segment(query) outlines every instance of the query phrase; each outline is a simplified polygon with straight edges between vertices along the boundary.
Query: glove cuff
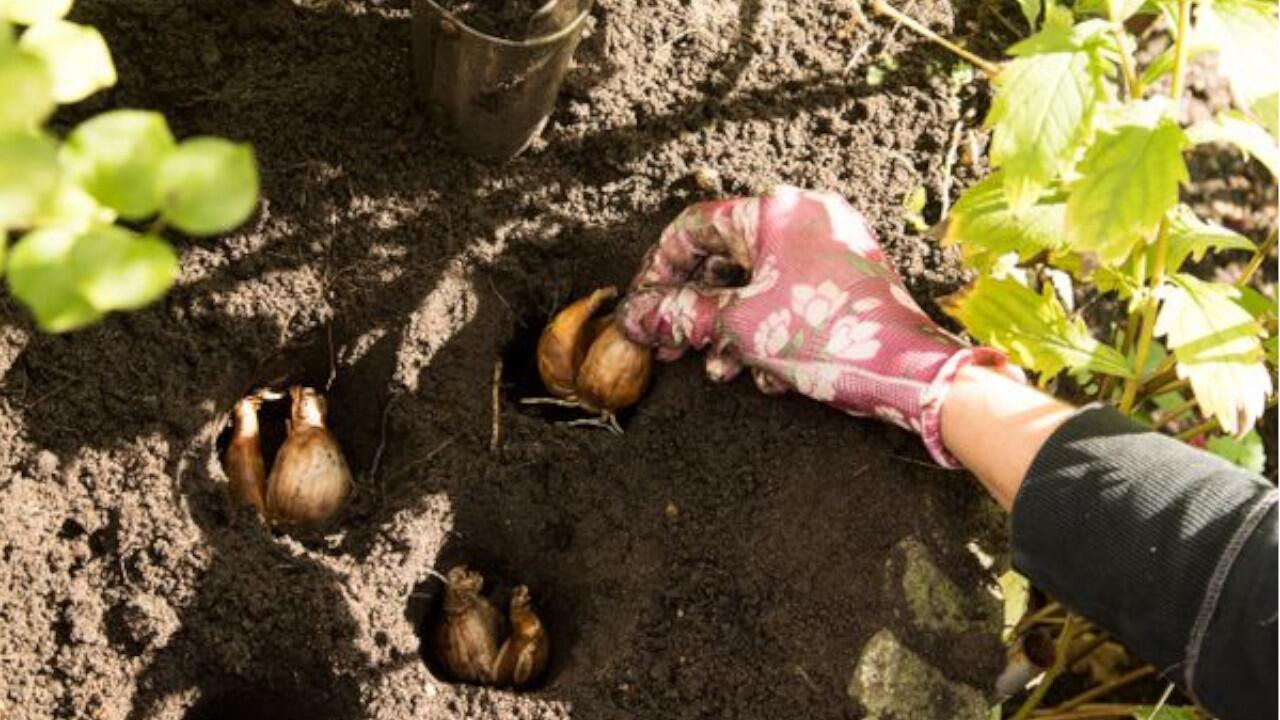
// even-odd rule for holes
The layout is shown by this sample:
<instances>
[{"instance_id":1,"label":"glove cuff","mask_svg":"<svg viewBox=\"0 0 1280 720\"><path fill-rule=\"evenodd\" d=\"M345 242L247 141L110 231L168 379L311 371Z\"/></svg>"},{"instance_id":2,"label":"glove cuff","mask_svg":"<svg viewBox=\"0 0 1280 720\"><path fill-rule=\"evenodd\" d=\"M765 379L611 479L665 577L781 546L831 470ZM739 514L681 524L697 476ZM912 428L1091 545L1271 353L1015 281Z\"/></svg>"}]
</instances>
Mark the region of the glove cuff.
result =
<instances>
[{"instance_id":1,"label":"glove cuff","mask_svg":"<svg viewBox=\"0 0 1280 720\"><path fill-rule=\"evenodd\" d=\"M988 367L1022 383L1026 383L1026 376L1020 368L1009 363L1006 355L1001 351L987 347L964 348L950 357L922 393L920 399L921 416L920 425L922 439L931 457L944 468L957 469L963 466L946 448L943 442L941 427L941 411L957 374L965 367L971 364Z\"/></svg>"}]
</instances>

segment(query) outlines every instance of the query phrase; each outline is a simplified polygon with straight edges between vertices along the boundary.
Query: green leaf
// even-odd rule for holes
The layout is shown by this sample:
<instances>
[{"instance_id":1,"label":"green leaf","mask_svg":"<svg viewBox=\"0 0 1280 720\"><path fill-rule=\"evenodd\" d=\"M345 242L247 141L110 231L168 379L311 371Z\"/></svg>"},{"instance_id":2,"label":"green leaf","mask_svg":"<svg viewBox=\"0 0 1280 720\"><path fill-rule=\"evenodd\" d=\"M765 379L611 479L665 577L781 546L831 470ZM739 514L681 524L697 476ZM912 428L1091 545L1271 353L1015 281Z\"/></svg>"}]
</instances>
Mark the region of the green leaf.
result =
<instances>
[{"instance_id":1,"label":"green leaf","mask_svg":"<svg viewBox=\"0 0 1280 720\"><path fill-rule=\"evenodd\" d=\"M1266 167L1273 178L1280 177L1280 145L1268 131L1238 111L1226 111L1209 120L1198 123L1188 130L1188 136L1196 144L1216 142L1233 145L1244 153L1253 157Z\"/></svg>"},{"instance_id":2,"label":"green leaf","mask_svg":"<svg viewBox=\"0 0 1280 720\"><path fill-rule=\"evenodd\" d=\"M52 96L58 103L70 103L82 100L98 90L114 85L117 79L116 72L107 44L97 29L62 20L54 20L30 26L21 37L19 46L40 57L48 67L52 76Z\"/></svg>"},{"instance_id":3,"label":"green leaf","mask_svg":"<svg viewBox=\"0 0 1280 720\"><path fill-rule=\"evenodd\" d=\"M1124 357L1117 351L1093 338L1081 317L1070 318L1050 287L1046 286L1040 295L1013 280L981 277L972 287L944 303L944 310L961 322L970 333L981 342L1005 351L1019 365L1039 372L1046 381L1066 368L1087 370L1128 378L1133 374Z\"/></svg>"},{"instance_id":4,"label":"green leaf","mask_svg":"<svg viewBox=\"0 0 1280 720\"><path fill-rule=\"evenodd\" d=\"M177 257L169 244L154 236L140 237L118 226L105 225L96 227L78 236L70 255L70 262L79 294L99 311L139 309L162 296L177 278L179 266Z\"/></svg>"},{"instance_id":5,"label":"green leaf","mask_svg":"<svg viewBox=\"0 0 1280 720\"><path fill-rule=\"evenodd\" d=\"M1018 0L1018 4L1022 14L1029 26L1031 32L1036 32L1038 20L1042 7L1042 0Z\"/></svg>"},{"instance_id":6,"label":"green leaf","mask_svg":"<svg viewBox=\"0 0 1280 720\"><path fill-rule=\"evenodd\" d=\"M997 580L1004 609L1003 620L1002 640L1010 643L1013 639L1012 633L1017 624L1027 612L1030 596L1030 584L1026 578L1013 570L1009 570L1000 575Z\"/></svg>"},{"instance_id":7,"label":"green leaf","mask_svg":"<svg viewBox=\"0 0 1280 720\"><path fill-rule=\"evenodd\" d=\"M0 229L7 227L25 227L42 207L59 182L60 170L57 161L57 146L54 140L42 134L13 133L0 136Z\"/></svg>"},{"instance_id":8,"label":"green leaf","mask_svg":"<svg viewBox=\"0 0 1280 720\"><path fill-rule=\"evenodd\" d=\"M80 231L86 230L93 225L113 223L117 217L115 211L101 205L78 184L72 179L64 175L56 188L32 221L32 226L41 227L54 225Z\"/></svg>"},{"instance_id":9,"label":"green leaf","mask_svg":"<svg viewBox=\"0 0 1280 720\"><path fill-rule=\"evenodd\" d=\"M126 220L139 220L151 216L160 209L161 196L157 181L161 165L174 149L176 143L162 114L135 110L117 110L98 115L80 124L69 135L64 146L62 158L75 178L100 202L114 209Z\"/></svg>"},{"instance_id":10,"label":"green leaf","mask_svg":"<svg viewBox=\"0 0 1280 720\"><path fill-rule=\"evenodd\" d=\"M1093 119L1100 100L1106 96L1103 64L1094 45L1079 47L1069 28L1047 23L1042 31L1009 49L1016 57L1005 65L995 80L996 94L985 125L993 130L990 154L991 165L1004 169L1004 185L1011 207L1020 210L1031 206L1045 187L1072 162L1077 151L1091 136Z\"/></svg>"},{"instance_id":11,"label":"green leaf","mask_svg":"<svg viewBox=\"0 0 1280 720\"><path fill-rule=\"evenodd\" d=\"M1128 125L1100 135L1090 146L1078 169L1080 177L1073 183L1067 205L1067 233L1069 245L1075 250L1096 252L1105 263L1120 263L1127 257L1135 245L1154 230L1167 211L1177 203L1179 184L1188 181L1188 173L1182 157L1182 149L1186 141L1185 134L1175 122L1165 119L1152 126Z\"/></svg>"},{"instance_id":12,"label":"green leaf","mask_svg":"<svg viewBox=\"0 0 1280 720\"><path fill-rule=\"evenodd\" d=\"M1253 250L1255 246L1252 242L1240 234L1219 225L1200 220L1188 206L1179 204L1169 214L1169 230L1166 262L1169 269L1176 270L1181 267L1188 257L1199 262L1209 250ZM1152 256L1147 263L1150 268L1154 260L1154 246L1150 250Z\"/></svg>"},{"instance_id":13,"label":"green leaf","mask_svg":"<svg viewBox=\"0 0 1280 720\"><path fill-rule=\"evenodd\" d=\"M76 241L76 231L64 228L43 228L25 234L15 245L8 260L7 277L10 293L31 310L39 326L47 332L63 332L83 327L100 319L102 314L78 293L68 258Z\"/></svg>"},{"instance_id":14,"label":"green leaf","mask_svg":"<svg viewBox=\"0 0 1280 720\"><path fill-rule=\"evenodd\" d=\"M1253 473L1261 474L1265 468L1266 454L1261 437L1256 430L1251 430L1240 439L1224 436L1213 436L1206 442L1206 449L1215 454Z\"/></svg>"},{"instance_id":15,"label":"green leaf","mask_svg":"<svg viewBox=\"0 0 1280 720\"><path fill-rule=\"evenodd\" d=\"M1219 52L1218 65L1220 72L1226 76L1239 107L1249 108L1260 98L1280 92L1280 74L1275 71L1275 53L1280 44L1280 23L1277 19L1275 3L1256 0L1205 0L1197 4L1196 33L1212 44Z\"/></svg>"},{"instance_id":16,"label":"green leaf","mask_svg":"<svg viewBox=\"0 0 1280 720\"><path fill-rule=\"evenodd\" d=\"M1272 382L1264 361L1264 353L1259 337L1264 332L1261 324L1235 300L1241 295L1234 286L1202 281L1190 275L1178 272L1158 293L1162 302L1154 331L1157 336L1164 337L1175 357L1178 378L1189 379L1197 401L1206 417L1216 417L1225 433L1232 435L1248 430L1265 409L1266 399L1272 389Z\"/></svg>"},{"instance_id":17,"label":"green leaf","mask_svg":"<svg viewBox=\"0 0 1280 720\"><path fill-rule=\"evenodd\" d=\"M0 133L16 131L31 131L40 126L51 114L55 107L51 92L52 79L46 66L39 58L32 54L12 46L0 46L0 88L3 88L4 98L0 105Z\"/></svg>"},{"instance_id":18,"label":"green leaf","mask_svg":"<svg viewBox=\"0 0 1280 720\"><path fill-rule=\"evenodd\" d=\"M1280 138L1280 93L1271 93L1255 100L1250 106L1250 110L1265 130L1274 138Z\"/></svg>"},{"instance_id":19,"label":"green leaf","mask_svg":"<svg viewBox=\"0 0 1280 720\"><path fill-rule=\"evenodd\" d=\"M1019 212L1015 212L1010 208L1005 195L1003 173L997 171L966 191L951 210L942 240L943 246L958 245L966 264L987 273L997 260L1010 253L1016 253L1021 263L1043 252L1052 252L1061 248L1065 237L1065 203L1062 197L1047 198Z\"/></svg>"},{"instance_id":20,"label":"green leaf","mask_svg":"<svg viewBox=\"0 0 1280 720\"><path fill-rule=\"evenodd\" d=\"M253 152L249 146L211 137L198 137L183 141L161 166L159 179L163 217L183 232L197 236L213 235L229 231L247 220L257 207L259 180Z\"/></svg>"},{"instance_id":21,"label":"green leaf","mask_svg":"<svg viewBox=\"0 0 1280 720\"><path fill-rule=\"evenodd\" d=\"M22 25L31 25L42 22L60 19L66 15L72 6L72 0L0 0L0 17L5 18Z\"/></svg>"}]
</instances>

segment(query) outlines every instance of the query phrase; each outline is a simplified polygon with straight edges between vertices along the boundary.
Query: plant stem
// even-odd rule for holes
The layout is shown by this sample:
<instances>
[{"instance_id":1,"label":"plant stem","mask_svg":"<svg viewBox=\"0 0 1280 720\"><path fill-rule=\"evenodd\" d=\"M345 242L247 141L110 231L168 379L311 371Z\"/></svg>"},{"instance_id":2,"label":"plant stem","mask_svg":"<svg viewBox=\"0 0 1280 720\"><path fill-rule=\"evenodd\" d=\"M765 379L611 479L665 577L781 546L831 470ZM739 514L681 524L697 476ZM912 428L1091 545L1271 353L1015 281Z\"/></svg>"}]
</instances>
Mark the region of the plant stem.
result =
<instances>
[{"instance_id":1,"label":"plant stem","mask_svg":"<svg viewBox=\"0 0 1280 720\"><path fill-rule=\"evenodd\" d=\"M1170 93L1175 105L1181 98L1185 85L1185 73L1190 47L1189 37L1190 31L1191 7L1191 0L1178 0L1178 25L1175 40L1175 55L1172 73L1173 75Z\"/></svg>"},{"instance_id":2,"label":"plant stem","mask_svg":"<svg viewBox=\"0 0 1280 720\"><path fill-rule=\"evenodd\" d=\"M980 57L975 54L937 34L913 18L897 10L882 0L871 0L870 5L873 11L878 14L887 16L904 25L928 40L941 46L982 70L990 79L999 74L1000 69L997 64Z\"/></svg>"},{"instance_id":3,"label":"plant stem","mask_svg":"<svg viewBox=\"0 0 1280 720\"><path fill-rule=\"evenodd\" d=\"M1161 221L1156 242L1154 267L1152 269L1150 281L1151 295L1145 302L1141 320L1141 329L1138 335L1136 353L1134 357L1134 376L1127 380L1119 407L1120 411L1126 415L1131 413L1138 390L1142 383L1142 375L1148 361L1159 303L1155 293L1164 281L1165 268L1167 257L1169 227L1167 218ZM1190 0L1180 0L1182 4Z\"/></svg>"},{"instance_id":4,"label":"plant stem","mask_svg":"<svg viewBox=\"0 0 1280 720\"><path fill-rule=\"evenodd\" d=\"M1158 424L1162 426L1174 421L1190 410L1194 409L1198 405L1198 401L1193 397L1166 413L1161 413L1159 417Z\"/></svg>"},{"instance_id":5,"label":"plant stem","mask_svg":"<svg viewBox=\"0 0 1280 720\"><path fill-rule=\"evenodd\" d=\"M1016 637L1032 627L1036 624L1042 622L1051 615L1062 609L1060 605L1057 601L1052 601L1036 611L1026 615L1017 623L1014 629L1013 636Z\"/></svg>"},{"instance_id":6,"label":"plant stem","mask_svg":"<svg viewBox=\"0 0 1280 720\"><path fill-rule=\"evenodd\" d=\"M1273 230L1266 240L1256 248L1253 256L1239 278L1236 282L1237 287L1243 287L1247 286L1256 272L1269 256L1277 241L1277 231L1279 228Z\"/></svg>"},{"instance_id":7,"label":"plant stem","mask_svg":"<svg viewBox=\"0 0 1280 720\"><path fill-rule=\"evenodd\" d=\"M1040 683L1010 720L1027 720L1037 708L1052 685L1059 675L1066 670L1070 661L1068 657L1071 643L1075 635L1075 616L1069 613L1055 645L1055 652L1054 663L1045 673Z\"/></svg>"},{"instance_id":8,"label":"plant stem","mask_svg":"<svg viewBox=\"0 0 1280 720\"><path fill-rule=\"evenodd\" d=\"M1136 101L1141 99L1143 88L1140 80L1135 72L1133 60L1126 44L1122 26L1117 25L1111 29L1120 52L1121 67L1130 99Z\"/></svg>"},{"instance_id":9,"label":"plant stem","mask_svg":"<svg viewBox=\"0 0 1280 720\"><path fill-rule=\"evenodd\" d=\"M1154 674L1155 670L1152 666L1146 665L1137 669L1092 688L1064 702L1058 706L1046 712L1047 715L1060 714L1073 710L1093 700L1104 696L1126 685Z\"/></svg>"}]
</instances>

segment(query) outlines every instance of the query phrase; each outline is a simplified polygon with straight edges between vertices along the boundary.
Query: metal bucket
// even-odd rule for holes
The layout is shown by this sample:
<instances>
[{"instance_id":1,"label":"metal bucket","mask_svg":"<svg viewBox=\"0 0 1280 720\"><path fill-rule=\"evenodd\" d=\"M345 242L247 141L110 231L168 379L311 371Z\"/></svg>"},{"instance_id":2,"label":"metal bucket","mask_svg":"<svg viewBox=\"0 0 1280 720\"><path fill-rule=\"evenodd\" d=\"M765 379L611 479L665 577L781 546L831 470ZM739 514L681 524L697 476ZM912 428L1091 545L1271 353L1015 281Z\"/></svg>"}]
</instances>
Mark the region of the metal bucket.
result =
<instances>
[{"instance_id":1,"label":"metal bucket","mask_svg":"<svg viewBox=\"0 0 1280 720\"><path fill-rule=\"evenodd\" d=\"M592 5L592 0L550 0L531 17L525 39L511 39L485 34L469 26L432 0L413 0L413 58L416 83L432 121L464 153L504 161L523 151L541 131L554 107L555 101Z\"/></svg>"}]
</instances>

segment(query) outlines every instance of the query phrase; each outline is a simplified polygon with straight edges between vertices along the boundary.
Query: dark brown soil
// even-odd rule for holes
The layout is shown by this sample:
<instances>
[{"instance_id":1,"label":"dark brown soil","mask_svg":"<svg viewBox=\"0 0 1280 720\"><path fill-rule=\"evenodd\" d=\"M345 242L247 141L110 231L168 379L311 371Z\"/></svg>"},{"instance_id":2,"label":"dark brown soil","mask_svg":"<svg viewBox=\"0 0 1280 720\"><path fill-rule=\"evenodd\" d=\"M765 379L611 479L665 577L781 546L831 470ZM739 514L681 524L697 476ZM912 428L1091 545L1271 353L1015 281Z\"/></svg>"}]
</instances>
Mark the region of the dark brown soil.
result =
<instances>
[{"instance_id":1,"label":"dark brown soil","mask_svg":"<svg viewBox=\"0 0 1280 720\"><path fill-rule=\"evenodd\" d=\"M901 199L921 184L930 190L929 220L937 219L945 153L958 121L975 127L983 97L948 84L949 59L896 30L850 26L851 6L834 0L711 2L600 1L555 115L531 151L501 168L459 157L437 141L410 98L408 0L101 0L78 4L77 19L99 25L115 52L122 84L67 118L113 105L161 109L181 136L210 132L253 142L263 171L264 204L251 224L224 239L177 241L184 257L181 284L160 304L70 336L41 336L11 299L0 302L0 717L119 720L123 718L860 717L845 688L863 642L886 626L952 679L986 687L1001 663L994 628L963 638L915 631L883 574L893 545L915 535L962 590L980 592L987 578L964 545L973 538L998 551L1000 522L966 476L930 470L912 436L795 398L767 399L745 382L712 387L693 358L665 367L621 436L556 426L513 402L531 339L552 309L594 286L625 281L647 246L685 203L712 196L691 180L700 167L719 172L723 194L748 193L782 182L837 189L865 211L922 300L955 289L960 276L937 246L904 230ZM339 533L308 542L273 536L247 513L230 511L215 446L231 404L253 383L289 380L330 386L332 422L357 476L357 492ZM546 686L524 695L443 684L420 658L418 630L434 594L427 570L465 559L504 583L527 582L545 613L556 649ZM505 354L500 445L491 451L491 374ZM922 1L909 9L943 31L956 26L951 5ZM892 54L901 68L868 86L866 67ZM971 44L992 55L1003 39L984 31Z\"/></svg>"},{"instance_id":2,"label":"dark brown soil","mask_svg":"<svg viewBox=\"0 0 1280 720\"><path fill-rule=\"evenodd\" d=\"M535 12L546 4L546 0L442 0L440 4L469 26L486 34L509 39L523 39L529 34L529 23Z\"/></svg>"}]
</instances>

